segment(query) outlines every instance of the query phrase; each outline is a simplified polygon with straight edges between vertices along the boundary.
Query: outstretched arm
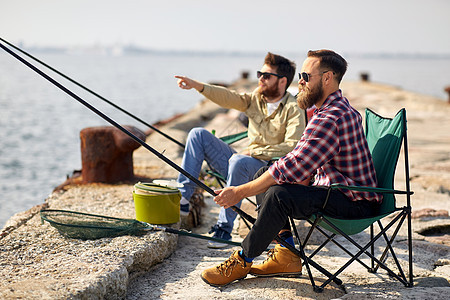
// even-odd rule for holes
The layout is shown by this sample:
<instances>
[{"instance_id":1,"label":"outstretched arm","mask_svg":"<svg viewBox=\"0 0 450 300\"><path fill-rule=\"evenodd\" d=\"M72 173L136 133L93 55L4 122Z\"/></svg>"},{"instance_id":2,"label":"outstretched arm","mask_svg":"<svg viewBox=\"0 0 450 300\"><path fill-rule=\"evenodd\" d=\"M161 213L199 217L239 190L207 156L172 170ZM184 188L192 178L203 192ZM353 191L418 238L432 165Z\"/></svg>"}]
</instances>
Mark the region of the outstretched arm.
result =
<instances>
[{"instance_id":1,"label":"outstretched arm","mask_svg":"<svg viewBox=\"0 0 450 300\"><path fill-rule=\"evenodd\" d=\"M180 88L189 90L193 88L197 90L198 92L202 92L204 88L204 87L203 83L199 82L199 81L188 78L188 77L176 75L176 76L174 77L178 79L177 83Z\"/></svg>"}]
</instances>

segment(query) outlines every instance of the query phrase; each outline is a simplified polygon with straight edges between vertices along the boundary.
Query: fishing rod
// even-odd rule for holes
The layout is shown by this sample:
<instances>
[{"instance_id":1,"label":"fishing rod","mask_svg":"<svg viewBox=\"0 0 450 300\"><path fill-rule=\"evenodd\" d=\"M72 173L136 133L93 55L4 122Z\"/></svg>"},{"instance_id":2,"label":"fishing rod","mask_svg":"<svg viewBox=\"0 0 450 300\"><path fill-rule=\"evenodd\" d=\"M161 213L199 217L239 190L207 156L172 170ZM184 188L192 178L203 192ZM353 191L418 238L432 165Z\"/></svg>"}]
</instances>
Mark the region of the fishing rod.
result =
<instances>
[{"instance_id":1,"label":"fishing rod","mask_svg":"<svg viewBox=\"0 0 450 300\"><path fill-rule=\"evenodd\" d=\"M4 43L27 56L59 75L78 86L90 93L109 104L115 108L129 116L160 134L181 147L185 148L184 144L178 141L173 138L152 125L149 124L143 120L117 105L111 101L105 98L87 87L73 79L56 69L39 59L27 52L11 43L0 37L0 41L4 42ZM207 166L215 172L217 172L207 160ZM256 206L254 202L247 198L246 198L249 202ZM247 223L248 228L249 227Z\"/></svg>"},{"instance_id":2,"label":"fishing rod","mask_svg":"<svg viewBox=\"0 0 450 300\"><path fill-rule=\"evenodd\" d=\"M215 197L217 194L209 187L186 171L162 154L119 124L115 121L84 100L74 93L52 78L29 62L5 46L0 41L0 48L1 48L50 82L80 103L85 106L121 131L126 134L166 163L193 181L197 185L212 196ZM277 235L275 240L303 259L309 264L328 277L332 277L332 274L303 253ZM252 224L256 223L256 219L235 206L229 207ZM338 284L342 284L341 280L335 277L333 281Z\"/></svg>"},{"instance_id":3,"label":"fishing rod","mask_svg":"<svg viewBox=\"0 0 450 300\"><path fill-rule=\"evenodd\" d=\"M85 106L108 122L121 131L129 136L148 150L154 154L175 169L193 181L200 187L209 193L214 196L216 195L213 190L197 179L163 155L136 136L112 119L81 98L77 95L52 78L29 62L0 43L0 47L37 73L40 75L70 96Z\"/></svg>"},{"instance_id":4,"label":"fishing rod","mask_svg":"<svg viewBox=\"0 0 450 300\"><path fill-rule=\"evenodd\" d=\"M119 106L95 92L90 89L82 84L71 78L39 59L11 43L0 37L0 40L6 44L27 56L61 76L90 93L124 113L129 116L160 134L178 145L183 148L185 148L185 145L178 141L173 138L152 125L148 124L148 123Z\"/></svg>"}]
</instances>

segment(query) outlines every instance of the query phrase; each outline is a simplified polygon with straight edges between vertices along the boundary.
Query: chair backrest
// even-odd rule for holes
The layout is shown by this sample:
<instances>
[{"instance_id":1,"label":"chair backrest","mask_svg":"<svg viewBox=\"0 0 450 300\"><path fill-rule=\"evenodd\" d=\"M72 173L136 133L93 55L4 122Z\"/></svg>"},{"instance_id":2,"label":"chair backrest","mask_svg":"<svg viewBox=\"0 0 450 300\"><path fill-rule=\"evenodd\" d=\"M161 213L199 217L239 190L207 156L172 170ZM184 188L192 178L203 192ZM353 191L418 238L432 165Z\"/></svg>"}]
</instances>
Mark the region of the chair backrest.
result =
<instances>
[{"instance_id":1,"label":"chair backrest","mask_svg":"<svg viewBox=\"0 0 450 300\"><path fill-rule=\"evenodd\" d=\"M381 117L369 109L365 110L365 132L367 140L374 164L378 182L378 187L394 189L394 181L395 171L403 141L406 134L406 111L403 107L396 115L393 119ZM380 211L380 214L391 212L395 210L395 198L394 194L385 193Z\"/></svg>"}]
</instances>

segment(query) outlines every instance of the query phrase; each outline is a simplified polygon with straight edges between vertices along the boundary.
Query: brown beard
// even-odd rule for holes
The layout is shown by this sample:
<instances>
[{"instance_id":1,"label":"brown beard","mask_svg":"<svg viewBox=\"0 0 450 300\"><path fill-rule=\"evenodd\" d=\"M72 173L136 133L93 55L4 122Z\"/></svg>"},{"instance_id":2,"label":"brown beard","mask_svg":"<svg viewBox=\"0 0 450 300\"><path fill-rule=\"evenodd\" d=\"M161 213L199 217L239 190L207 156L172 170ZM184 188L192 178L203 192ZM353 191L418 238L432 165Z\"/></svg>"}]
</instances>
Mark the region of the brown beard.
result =
<instances>
[{"instance_id":1,"label":"brown beard","mask_svg":"<svg viewBox=\"0 0 450 300\"><path fill-rule=\"evenodd\" d=\"M305 110L310 108L318 102L323 96L323 89L322 82L319 82L321 83L312 89L309 89L309 88L305 86L305 90L301 91L297 94L297 103L300 108Z\"/></svg>"},{"instance_id":2,"label":"brown beard","mask_svg":"<svg viewBox=\"0 0 450 300\"><path fill-rule=\"evenodd\" d=\"M263 91L261 91L261 94L265 96L266 98L270 98L270 99L279 97L280 95L279 91L278 90L278 80L280 79L277 79L276 83L272 86L266 86L266 89Z\"/></svg>"}]
</instances>

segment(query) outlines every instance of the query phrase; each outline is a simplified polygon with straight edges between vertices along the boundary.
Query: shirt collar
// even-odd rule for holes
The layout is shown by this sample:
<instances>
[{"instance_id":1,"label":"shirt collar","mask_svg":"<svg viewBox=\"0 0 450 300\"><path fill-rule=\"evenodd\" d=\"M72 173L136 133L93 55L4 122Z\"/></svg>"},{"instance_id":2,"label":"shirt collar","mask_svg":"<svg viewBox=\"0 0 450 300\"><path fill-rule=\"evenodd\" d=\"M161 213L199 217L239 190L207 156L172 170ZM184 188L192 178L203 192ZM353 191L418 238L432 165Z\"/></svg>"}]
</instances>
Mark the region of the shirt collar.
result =
<instances>
[{"instance_id":1,"label":"shirt collar","mask_svg":"<svg viewBox=\"0 0 450 300\"><path fill-rule=\"evenodd\" d=\"M324 110L327 106L331 105L332 102L337 99L342 98L342 92L339 88L338 90L328 96L320 108L316 108L314 111L314 113L318 113L320 111Z\"/></svg>"},{"instance_id":2,"label":"shirt collar","mask_svg":"<svg viewBox=\"0 0 450 300\"><path fill-rule=\"evenodd\" d=\"M289 92L286 91L284 95L281 100L280 105L285 105L289 97Z\"/></svg>"},{"instance_id":3,"label":"shirt collar","mask_svg":"<svg viewBox=\"0 0 450 300\"><path fill-rule=\"evenodd\" d=\"M280 105L281 104L285 105L288 99L289 93L290 92L285 91L285 93L281 99ZM260 96L261 100L265 103L267 103L266 97L264 95L260 94Z\"/></svg>"}]
</instances>

